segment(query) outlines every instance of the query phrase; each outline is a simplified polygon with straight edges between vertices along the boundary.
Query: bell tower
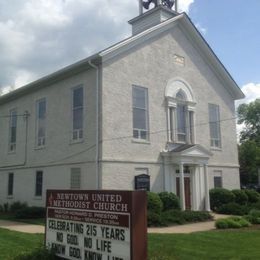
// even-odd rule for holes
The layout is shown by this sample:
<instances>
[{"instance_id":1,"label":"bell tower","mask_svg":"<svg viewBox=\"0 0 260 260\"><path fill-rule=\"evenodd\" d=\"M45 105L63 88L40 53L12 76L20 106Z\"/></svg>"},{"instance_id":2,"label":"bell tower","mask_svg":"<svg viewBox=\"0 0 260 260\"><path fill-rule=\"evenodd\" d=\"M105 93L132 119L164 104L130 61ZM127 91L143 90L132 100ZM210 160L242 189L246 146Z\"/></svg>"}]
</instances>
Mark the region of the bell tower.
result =
<instances>
[{"instance_id":1,"label":"bell tower","mask_svg":"<svg viewBox=\"0 0 260 260\"><path fill-rule=\"evenodd\" d=\"M139 4L139 16L136 17L129 21L129 22L132 26L132 33L133 35L137 34L162 22L178 15L178 0L138 0Z\"/></svg>"}]
</instances>

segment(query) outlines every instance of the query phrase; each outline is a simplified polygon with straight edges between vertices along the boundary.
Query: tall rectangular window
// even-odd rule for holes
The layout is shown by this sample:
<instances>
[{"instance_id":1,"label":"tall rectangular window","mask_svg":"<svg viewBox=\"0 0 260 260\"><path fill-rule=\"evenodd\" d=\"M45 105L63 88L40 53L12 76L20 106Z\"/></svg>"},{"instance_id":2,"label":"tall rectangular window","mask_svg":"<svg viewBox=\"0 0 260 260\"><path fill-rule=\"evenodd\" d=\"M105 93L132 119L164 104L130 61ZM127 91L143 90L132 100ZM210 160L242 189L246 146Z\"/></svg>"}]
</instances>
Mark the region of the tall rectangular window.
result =
<instances>
[{"instance_id":1,"label":"tall rectangular window","mask_svg":"<svg viewBox=\"0 0 260 260\"><path fill-rule=\"evenodd\" d=\"M45 146L46 138L46 99L45 98L38 100L36 103L36 110L37 114L36 119L36 146L41 147Z\"/></svg>"},{"instance_id":2,"label":"tall rectangular window","mask_svg":"<svg viewBox=\"0 0 260 260\"><path fill-rule=\"evenodd\" d=\"M133 86L132 93L133 116L133 137L137 139L139 139L148 140L149 136L148 115L148 89L143 87Z\"/></svg>"},{"instance_id":3,"label":"tall rectangular window","mask_svg":"<svg viewBox=\"0 0 260 260\"><path fill-rule=\"evenodd\" d=\"M14 179L14 175L13 173L9 173L8 176L8 194L7 192L8 196L12 196L13 194Z\"/></svg>"},{"instance_id":4,"label":"tall rectangular window","mask_svg":"<svg viewBox=\"0 0 260 260\"><path fill-rule=\"evenodd\" d=\"M38 197L42 196L42 192L43 180L43 171L37 171L36 173L35 192L35 196L40 196Z\"/></svg>"},{"instance_id":5,"label":"tall rectangular window","mask_svg":"<svg viewBox=\"0 0 260 260\"><path fill-rule=\"evenodd\" d=\"M222 188L222 177L220 176L214 176L214 188Z\"/></svg>"},{"instance_id":6,"label":"tall rectangular window","mask_svg":"<svg viewBox=\"0 0 260 260\"><path fill-rule=\"evenodd\" d=\"M186 142L186 106L182 104L178 104L177 107L177 137L179 142Z\"/></svg>"},{"instance_id":7,"label":"tall rectangular window","mask_svg":"<svg viewBox=\"0 0 260 260\"><path fill-rule=\"evenodd\" d=\"M84 106L83 97L83 88L84 87L80 86L75 88L72 90L72 114L72 140L74 141L81 140L83 137L83 104Z\"/></svg>"},{"instance_id":8,"label":"tall rectangular window","mask_svg":"<svg viewBox=\"0 0 260 260\"><path fill-rule=\"evenodd\" d=\"M12 109L10 112L9 130L9 152L15 152L16 148L17 130L17 111L16 109Z\"/></svg>"},{"instance_id":9,"label":"tall rectangular window","mask_svg":"<svg viewBox=\"0 0 260 260\"><path fill-rule=\"evenodd\" d=\"M80 186L81 182L81 169L79 168L71 168L71 183L70 188L73 189L80 189L81 185Z\"/></svg>"},{"instance_id":10,"label":"tall rectangular window","mask_svg":"<svg viewBox=\"0 0 260 260\"><path fill-rule=\"evenodd\" d=\"M221 138L220 123L220 119L219 106L214 104L209 104L209 119L210 137L210 143L211 147L214 147L221 148Z\"/></svg>"}]
</instances>

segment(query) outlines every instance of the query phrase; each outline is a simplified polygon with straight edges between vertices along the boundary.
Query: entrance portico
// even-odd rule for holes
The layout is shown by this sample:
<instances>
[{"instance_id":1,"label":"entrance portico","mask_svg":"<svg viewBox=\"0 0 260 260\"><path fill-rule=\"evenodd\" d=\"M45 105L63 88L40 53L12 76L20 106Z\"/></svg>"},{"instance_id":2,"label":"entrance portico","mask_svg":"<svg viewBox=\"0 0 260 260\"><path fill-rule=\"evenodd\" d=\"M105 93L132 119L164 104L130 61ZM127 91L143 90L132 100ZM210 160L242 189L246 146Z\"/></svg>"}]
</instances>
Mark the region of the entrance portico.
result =
<instances>
[{"instance_id":1,"label":"entrance portico","mask_svg":"<svg viewBox=\"0 0 260 260\"><path fill-rule=\"evenodd\" d=\"M164 159L164 185L165 191L172 192L178 195L180 199L181 205L182 210L190 209L195 210L203 210L210 211L209 191L208 164L209 159L212 154L206 149L199 145L169 145L167 150L162 152L162 155Z\"/></svg>"}]
</instances>

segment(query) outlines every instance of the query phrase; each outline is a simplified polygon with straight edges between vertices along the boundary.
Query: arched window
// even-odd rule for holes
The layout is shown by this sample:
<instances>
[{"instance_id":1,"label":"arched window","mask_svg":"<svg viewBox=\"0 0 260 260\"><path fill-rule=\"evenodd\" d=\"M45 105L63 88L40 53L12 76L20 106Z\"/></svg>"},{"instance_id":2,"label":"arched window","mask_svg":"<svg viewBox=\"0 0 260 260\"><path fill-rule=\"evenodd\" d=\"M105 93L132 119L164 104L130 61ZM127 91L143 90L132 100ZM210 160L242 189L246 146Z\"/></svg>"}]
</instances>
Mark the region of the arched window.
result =
<instances>
[{"instance_id":1,"label":"arched window","mask_svg":"<svg viewBox=\"0 0 260 260\"><path fill-rule=\"evenodd\" d=\"M167 86L165 96L166 94L167 103L166 101L167 107L168 129L168 141L175 143L195 143L194 120L194 116L195 104L192 91L190 87L184 82L179 80L171 81Z\"/></svg>"}]
</instances>

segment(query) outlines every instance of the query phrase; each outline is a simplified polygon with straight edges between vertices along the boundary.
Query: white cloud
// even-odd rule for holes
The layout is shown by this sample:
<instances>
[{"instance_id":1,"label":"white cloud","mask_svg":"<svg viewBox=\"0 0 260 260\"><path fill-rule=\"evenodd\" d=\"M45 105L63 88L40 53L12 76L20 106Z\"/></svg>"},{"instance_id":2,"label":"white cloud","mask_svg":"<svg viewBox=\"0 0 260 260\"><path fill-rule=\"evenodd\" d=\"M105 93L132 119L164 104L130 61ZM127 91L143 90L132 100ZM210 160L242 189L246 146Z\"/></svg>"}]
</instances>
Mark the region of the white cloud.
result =
<instances>
[{"instance_id":1,"label":"white cloud","mask_svg":"<svg viewBox=\"0 0 260 260\"><path fill-rule=\"evenodd\" d=\"M0 90L4 88L5 93L8 89L16 88L40 77L88 56L123 39L131 35L131 28L127 21L138 15L138 1L128 0L102 0L96 1L82 0L12 0L12 1L0 0L0 81ZM179 0L179 10L189 12L189 9L194 0Z\"/></svg>"},{"instance_id":2,"label":"white cloud","mask_svg":"<svg viewBox=\"0 0 260 260\"><path fill-rule=\"evenodd\" d=\"M179 10L177 11L182 12L180 11L187 12L188 14L191 4L195 3L194 2L194 0L178 0L179 2L178 1L178 6Z\"/></svg>"},{"instance_id":3,"label":"white cloud","mask_svg":"<svg viewBox=\"0 0 260 260\"><path fill-rule=\"evenodd\" d=\"M202 24L196 23L195 25L197 29L202 33L200 34L206 35L207 31L208 30L204 27L200 25Z\"/></svg>"}]
</instances>

